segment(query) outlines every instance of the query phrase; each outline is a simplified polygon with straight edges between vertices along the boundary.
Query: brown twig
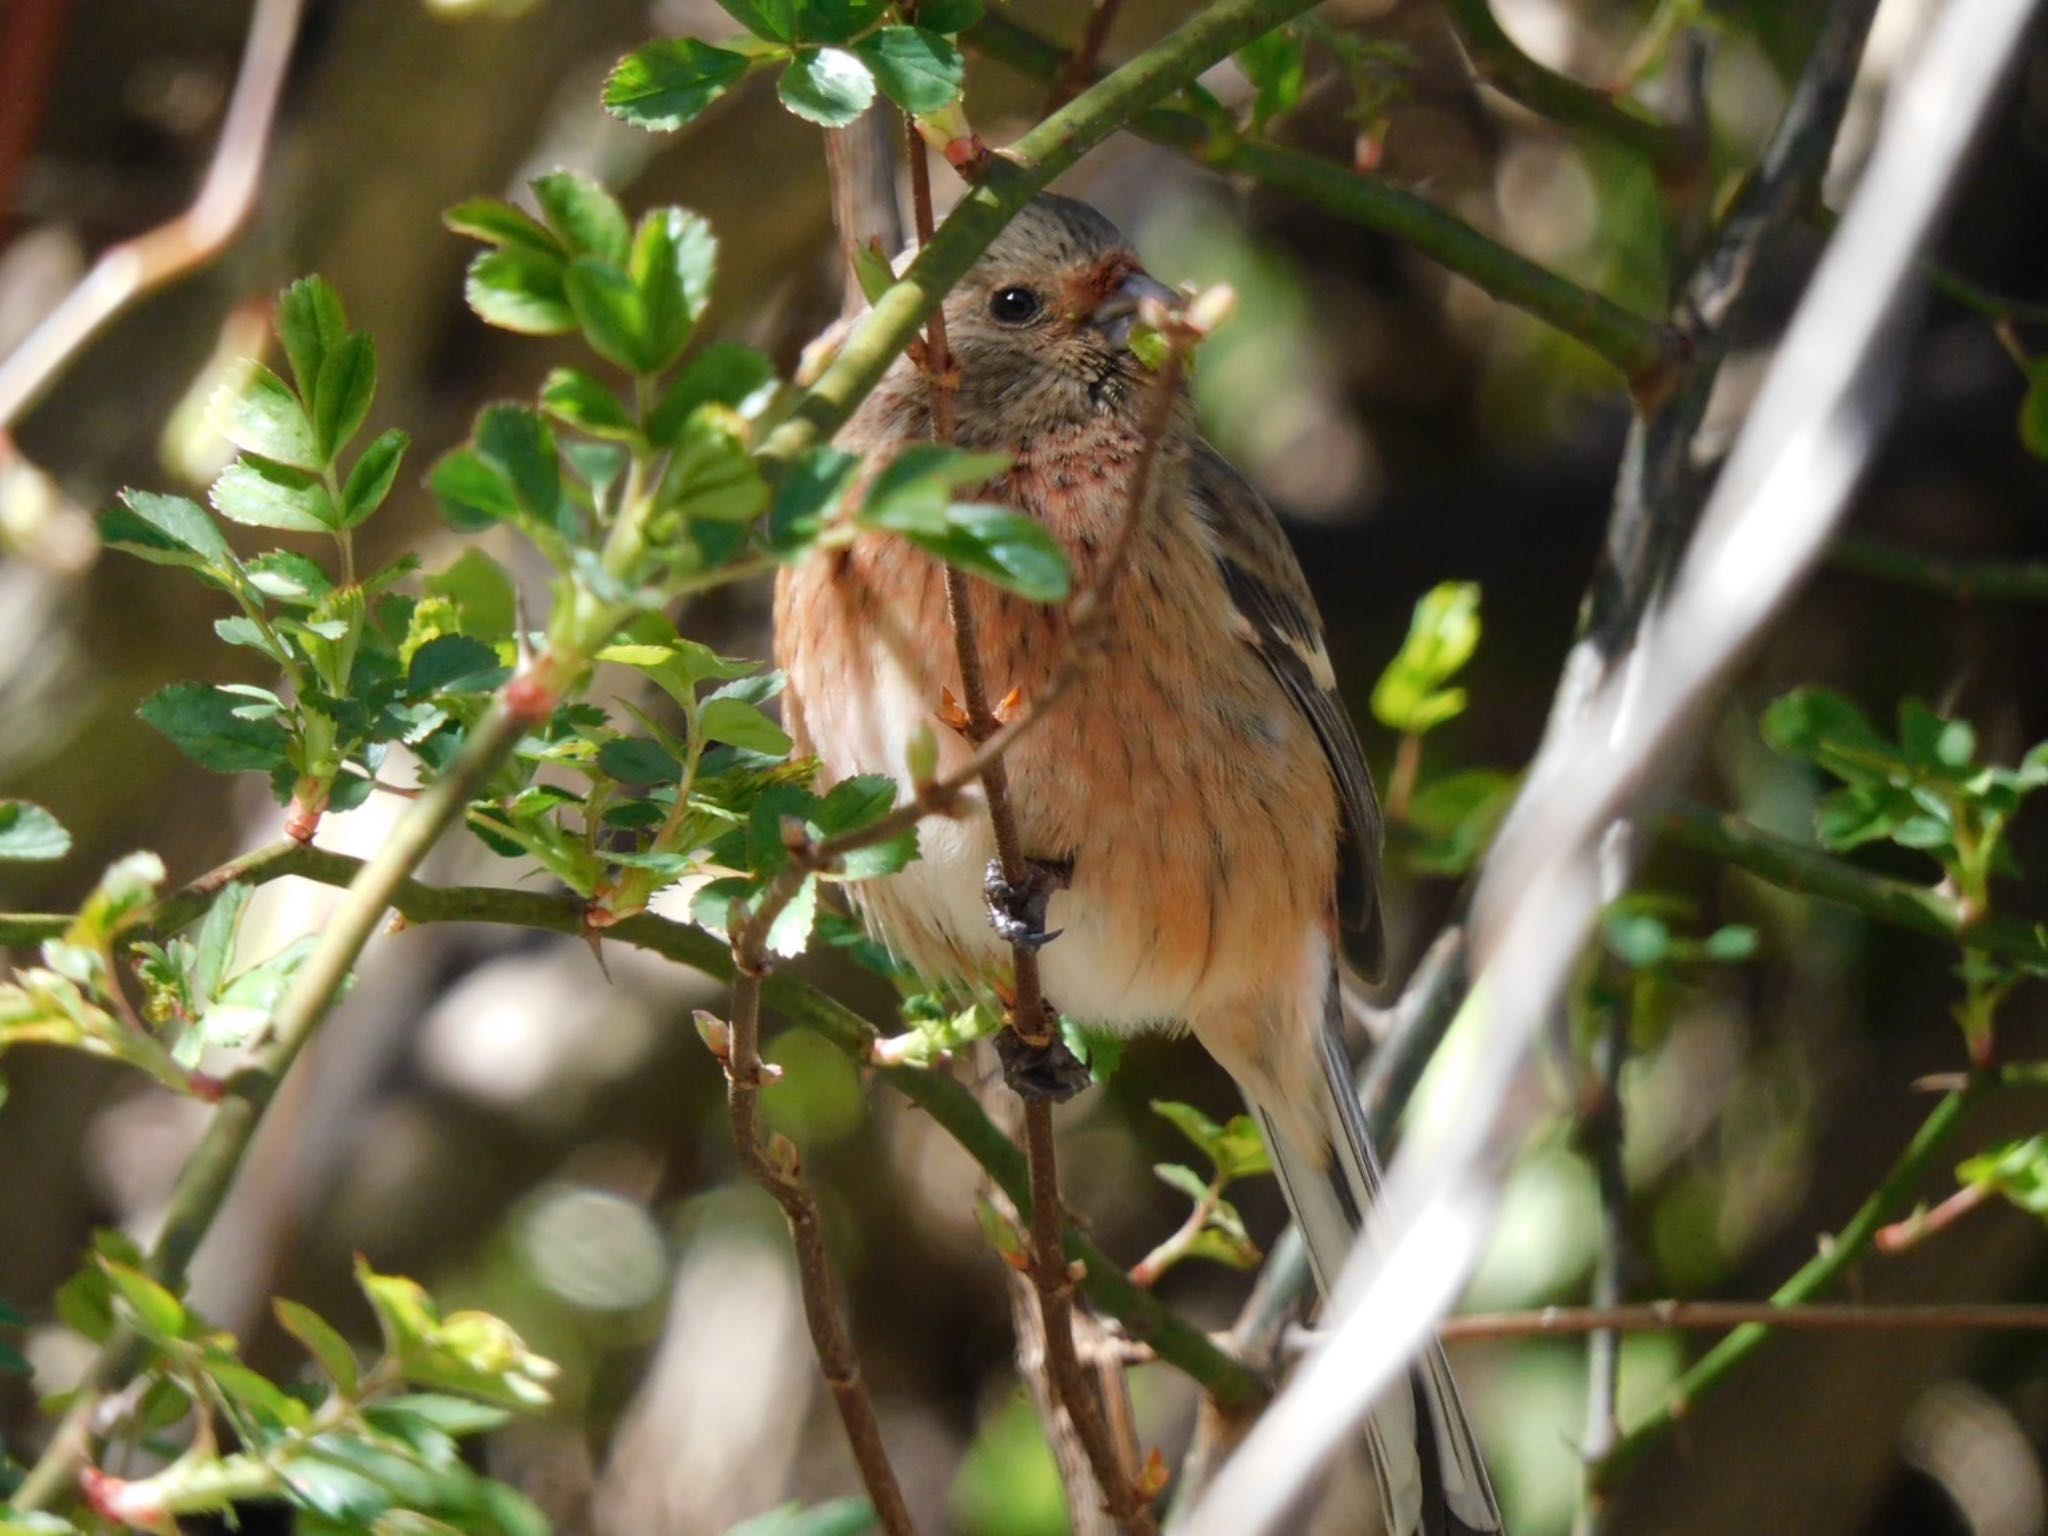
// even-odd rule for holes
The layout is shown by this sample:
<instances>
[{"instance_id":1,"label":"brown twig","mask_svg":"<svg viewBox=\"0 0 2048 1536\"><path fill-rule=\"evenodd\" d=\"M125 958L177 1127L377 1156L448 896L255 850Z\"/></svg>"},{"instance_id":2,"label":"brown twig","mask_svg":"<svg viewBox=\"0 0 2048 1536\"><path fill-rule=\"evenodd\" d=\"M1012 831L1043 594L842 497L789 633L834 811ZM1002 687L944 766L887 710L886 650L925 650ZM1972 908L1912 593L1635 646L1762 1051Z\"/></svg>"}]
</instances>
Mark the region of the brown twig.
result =
<instances>
[{"instance_id":1,"label":"brown twig","mask_svg":"<svg viewBox=\"0 0 2048 1536\"><path fill-rule=\"evenodd\" d=\"M768 972L767 936L774 922L798 892L808 873L794 864L771 885L760 906L737 931L732 943L734 970L729 1033L723 1044L733 1138L741 1165L780 1205L791 1231L806 1318L816 1356L880 1526L890 1536L908 1536L916 1530L889 1456L845 1318L845 1307L814 1194L802 1178L799 1154L787 1137L764 1138L760 1116L760 1095L764 1074L760 1051L761 988Z\"/></svg>"},{"instance_id":2,"label":"brown twig","mask_svg":"<svg viewBox=\"0 0 2048 1536\"><path fill-rule=\"evenodd\" d=\"M1520 1312L1453 1316L1439 1326L1445 1340L1486 1340L1615 1332L1627 1333L1685 1330L1721 1331L1754 1325L1797 1331L2048 1331L2048 1306L1976 1304L1887 1305L1881 1304L1780 1305L1767 1302L1664 1301L1612 1307L1559 1307Z\"/></svg>"},{"instance_id":3,"label":"brown twig","mask_svg":"<svg viewBox=\"0 0 2048 1536\"><path fill-rule=\"evenodd\" d=\"M1045 1326L1046 1371L1081 1440L1112 1516L1127 1530L1147 1536L1158 1528L1147 1501L1124 1472L1101 1405L1078 1358L1073 1331L1073 1277L1065 1254L1065 1221L1059 1193L1050 1099L1029 1096L1024 1103L1025 1141L1032 1197L1032 1270ZM990 706L972 599L971 578L955 566L946 569L946 588L959 668L967 737L980 748L1001 728ZM1020 887L1029 877L1002 756L996 755L983 765L981 783L1003 878ZM1044 1000L1036 953L1026 944L1013 944L1012 1009L1009 1025L1027 1045L1044 1050L1058 1040ZM954 438L956 384L941 306L927 322L922 363L928 380L933 437L944 443ZM916 235L921 245L930 242L935 226L927 151L913 125L907 129ZM1157 444L1149 437L1133 474L1134 497L1119 543L1127 542L1133 516L1148 485Z\"/></svg>"},{"instance_id":4,"label":"brown twig","mask_svg":"<svg viewBox=\"0 0 2048 1536\"><path fill-rule=\"evenodd\" d=\"M1942 1231L1964 1216L1988 1202L1996 1191L1990 1184L1967 1184L1930 1209L1921 1209L1904 1219L1879 1229L1872 1244L1880 1253L1893 1254L1904 1251L1926 1238Z\"/></svg>"},{"instance_id":5,"label":"brown twig","mask_svg":"<svg viewBox=\"0 0 2048 1536\"><path fill-rule=\"evenodd\" d=\"M16 190L36 134L68 20L72 0L17 0L0 23L0 246L11 237Z\"/></svg>"},{"instance_id":6,"label":"brown twig","mask_svg":"<svg viewBox=\"0 0 2048 1536\"><path fill-rule=\"evenodd\" d=\"M1123 0L1093 0L1092 8L1081 39L1061 69L1048 99L1046 110L1052 112L1065 105L1089 85L1095 77L1101 52L1114 25Z\"/></svg>"},{"instance_id":7,"label":"brown twig","mask_svg":"<svg viewBox=\"0 0 2048 1536\"><path fill-rule=\"evenodd\" d=\"M268 150L276 110L299 25L304 0L259 0L216 151L196 199L186 211L165 224L104 251L88 274L0 366L0 433L13 425L79 350L116 314L146 293L214 258L231 241L252 209Z\"/></svg>"}]
</instances>

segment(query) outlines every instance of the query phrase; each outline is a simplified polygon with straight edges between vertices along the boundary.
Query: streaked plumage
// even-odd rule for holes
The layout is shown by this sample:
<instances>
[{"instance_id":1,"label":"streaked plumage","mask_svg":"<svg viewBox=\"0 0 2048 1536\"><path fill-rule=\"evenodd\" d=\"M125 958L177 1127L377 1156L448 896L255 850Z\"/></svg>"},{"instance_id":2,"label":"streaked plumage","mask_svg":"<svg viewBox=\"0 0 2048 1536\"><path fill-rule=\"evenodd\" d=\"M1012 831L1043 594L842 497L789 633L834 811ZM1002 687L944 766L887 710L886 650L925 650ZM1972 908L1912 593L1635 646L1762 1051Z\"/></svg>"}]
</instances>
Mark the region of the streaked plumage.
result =
<instances>
[{"instance_id":1,"label":"streaked plumage","mask_svg":"<svg viewBox=\"0 0 2048 1536\"><path fill-rule=\"evenodd\" d=\"M1027 854L1072 863L1071 884L1053 897L1047 926L1063 934L1041 954L1045 993L1065 1014L1117 1031L1186 1027L1230 1071L1266 1124L1287 1191L1325 1279L1351 1243L1377 1182L1332 1028L1338 923L1360 931L1364 959L1378 966L1380 816L1361 749L1338 694L1307 582L1270 508L1196 432L1184 399L1154 469L1152 502L1114 590L1100 655L1088 680L1009 755L1012 796ZM1082 203L1046 196L1011 224L945 306L960 378L957 441L1010 454L1013 466L989 493L1044 522L1069 550L1079 588L1092 583L1123 519L1139 444L1147 375L1098 314L1147 277L1115 227ZM786 571L777 592L778 655L789 676L788 721L800 748L821 758L827 779L883 771L910 787L907 748L930 725L948 767L969 749L935 718L945 692L960 693L940 566L902 541L866 535L847 549ZM1007 974L1008 952L987 923L981 883L993 849L985 816L925 823L920 861L861 892L875 930L920 972L939 981L991 982ZM1399 1394L1379 1411L1375 1443L1395 1532L1493 1530L1500 1524L1440 1357L1418 1372L1418 1397ZM976 585L974 599L991 696L1037 696L1066 651L1071 615ZM865 403L839 441L878 464L929 433L926 381L904 360ZM1042 301L1036 316L1017 322L1020 289ZM1414 1442L1418 1402L1437 1429Z\"/></svg>"}]
</instances>

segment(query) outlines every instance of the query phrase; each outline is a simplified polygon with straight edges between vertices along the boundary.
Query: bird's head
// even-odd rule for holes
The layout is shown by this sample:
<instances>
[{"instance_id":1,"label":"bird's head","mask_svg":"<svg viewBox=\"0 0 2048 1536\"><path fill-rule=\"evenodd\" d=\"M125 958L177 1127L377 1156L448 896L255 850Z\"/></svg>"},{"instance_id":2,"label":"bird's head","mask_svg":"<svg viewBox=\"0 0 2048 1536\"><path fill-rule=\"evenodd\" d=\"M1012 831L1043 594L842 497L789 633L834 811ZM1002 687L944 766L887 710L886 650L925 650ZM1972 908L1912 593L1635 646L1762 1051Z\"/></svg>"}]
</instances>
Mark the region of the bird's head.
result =
<instances>
[{"instance_id":1,"label":"bird's head","mask_svg":"<svg viewBox=\"0 0 2048 1536\"><path fill-rule=\"evenodd\" d=\"M1012 445L1043 431L1140 413L1146 372L1128 346L1140 306L1146 298L1177 305L1180 296L1146 273L1120 231L1095 209L1073 199L1043 194L1011 222L945 302L948 341L962 376L958 410L960 440L974 446Z\"/></svg>"}]
</instances>

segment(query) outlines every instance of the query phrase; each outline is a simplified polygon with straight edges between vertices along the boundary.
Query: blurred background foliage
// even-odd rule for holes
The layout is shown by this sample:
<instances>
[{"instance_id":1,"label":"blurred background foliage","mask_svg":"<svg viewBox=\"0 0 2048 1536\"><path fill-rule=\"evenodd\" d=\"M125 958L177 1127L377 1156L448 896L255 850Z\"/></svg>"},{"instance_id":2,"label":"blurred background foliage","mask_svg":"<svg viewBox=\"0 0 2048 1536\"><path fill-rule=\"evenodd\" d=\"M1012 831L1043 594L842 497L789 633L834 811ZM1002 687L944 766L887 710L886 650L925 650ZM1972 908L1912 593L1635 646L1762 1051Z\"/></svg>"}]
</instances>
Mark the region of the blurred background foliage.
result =
<instances>
[{"instance_id":1,"label":"blurred background foliage","mask_svg":"<svg viewBox=\"0 0 2048 1536\"><path fill-rule=\"evenodd\" d=\"M490 399L528 391L554 356L479 325L460 301L466 244L441 229L441 209L563 163L607 179L635 206L677 201L708 216L723 244L711 332L765 347L787 369L841 295L818 139L754 80L679 136L651 137L606 119L597 98L607 68L647 35L727 31L710 0L312 0L259 214L225 259L125 314L21 427L0 508L0 789L56 808L79 845L56 871L0 864L0 908L61 910L120 852L153 846L179 879L277 834L279 812L250 781L207 778L134 717L139 699L220 661L188 587L94 552L83 518L125 484L201 487L231 452L199 409L230 360L261 346L267 297L300 271L323 272L380 345L383 387L371 431L403 423L427 465ZM193 1302L274 1371L291 1358L263 1300L295 1296L367 1333L350 1255L426 1280L445 1304L493 1309L563 1368L553 1411L496 1438L490 1471L527 1491L565 1532L701 1532L856 1486L809 1353L778 1215L735 1178L720 1077L687 1024L715 987L637 953L440 927L374 945L357 987L287 1092L198 1268ZM1627 410L1599 360L1381 238L1119 138L1063 184L1115 216L1162 278L1234 285L1241 311L1202 355L1196 389L1208 430L1279 506L1300 549L1383 786L1396 748L1365 707L1424 590L1455 577L1483 594L1466 711L1421 744L1423 777L1522 764L1539 733L1599 537ZM1635 1295L1762 1295L1849 1212L1924 1112L1912 1080L1959 1064L1951 954L1670 849L1653 858L1644 885L1682 902L1674 932L1753 927L1756 954L1660 974L1625 1078ZM2044 1528L2048 1352L2030 1339L1915 1334L1789 1338L1713 1398L1621 1490L1611 1529L1668 1533L2034 1531ZM1055 1474L1014 1371L1002 1272L975 1223L973 1169L943 1136L809 1035L772 1042L787 1077L767 1104L805 1149L854 1298L856 1331L900 1470L931 1529L1032 1536L1065 1528ZM249 13L242 0L14 0L0 12L0 52L28 47L31 12L62 22L31 66L44 109L0 196L0 352L20 338L101 247L182 207L209 153ZM1374 99L1315 83L1282 136L1421 192L1532 256L1649 313L1669 283L1659 200L1641 168L1534 123L1473 86L1434 0L1332 0L1321 16L1385 47ZM1764 704L1800 683L1841 688L1883 721L1907 695L1973 721L1987 757L2008 763L2048 732L2042 608L1952 599L1832 569L1774 632L1712 733L1693 792L1804 840L1823 785L1760 738ZM84 1357L45 1306L98 1225L148 1231L204 1111L81 1058L22 1056L0 1122L0 1298L28 1316L33 1382L0 1375L0 1436L35 1440L35 1394L63 1387ZM1920 320L1905 404L1856 511L1857 527L1938 555L2048 557L2048 471L2014 429L2026 380L1983 317L1937 296ZM1229 1083L1184 1042L1136 1043L1111 1082L1063 1111L1068 1196L1105 1248L1133 1263L1176 1226L1185 1206L1147 1170L1187 1152L1150 1099L1232 1111ZM1583 1347L1548 1341L1460 1348L1457 1360L1517 1532L1564 1531L1578 1495ZM1470 1307L1501 1310L1583 1298L1601 1234L1596 1182L1563 1114L1525 1149ZM2038 302L2048 293L2048 67L2038 52L1961 196L1943 259L1976 282ZM1753 158L1811 32L1812 0L1710 4L1714 165ZM1861 1276L1872 1299L2038 1297L2048 1277L2038 1218L2002 1206ZM1500 0L1501 17L1536 56L1598 82L1625 70L1654 8L1621 0ZM1834 173L1854 171L1888 74L1916 43L1928 0L1886 3ZM1398 977L1451 909L1458 883L1402 864L1390 897ZM409 474L371 534L444 565L459 549ZM1036 117L1042 90L977 60L967 103L992 143ZM700 607L692 629L724 652L766 654L765 588ZM1646 1335L1625 1349L1623 1415L1656 1401L1696 1344ZM319 925L330 892L264 889L250 915L252 952ZM1185 1381L1145 1366L1134 1381L1145 1436L1179 1447L1194 1409ZM1172 1303L1223 1328L1249 1280L1195 1263L1162 1281ZM1773 252L1761 345L1818 248L1818 234ZM1109 56L1159 34L1194 5L1130 0ZM2008 1004L2002 1036L2015 1058L2048 1048L2037 987ZM460 837L429 866L437 878L495 880L509 867ZM879 988L824 950L805 971L886 1018ZM1084 4L1036 0L1009 13L1060 39L1078 35ZM336 847L373 848L390 813L377 800L328 829ZM1231 1187L1261 1244L1283 1217L1269 1180ZM2028 1106L2002 1099L1971 1130L1969 1151L2024 1131ZM1736 420L1761 354L1737 351L1713 418ZM2014 833L2023 867L2048 857L2038 809ZM2005 883L2010 911L2048 913L2039 884Z\"/></svg>"}]
</instances>

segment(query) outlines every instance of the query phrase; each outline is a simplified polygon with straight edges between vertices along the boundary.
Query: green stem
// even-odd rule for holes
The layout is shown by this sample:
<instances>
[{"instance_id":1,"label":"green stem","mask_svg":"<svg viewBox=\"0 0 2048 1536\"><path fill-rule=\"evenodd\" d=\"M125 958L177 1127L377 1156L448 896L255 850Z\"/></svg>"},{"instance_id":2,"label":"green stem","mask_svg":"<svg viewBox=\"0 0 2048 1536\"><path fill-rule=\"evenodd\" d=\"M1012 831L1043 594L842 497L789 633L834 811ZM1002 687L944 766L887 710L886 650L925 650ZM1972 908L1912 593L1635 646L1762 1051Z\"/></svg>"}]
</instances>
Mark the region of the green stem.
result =
<instances>
[{"instance_id":1,"label":"green stem","mask_svg":"<svg viewBox=\"0 0 2048 1536\"><path fill-rule=\"evenodd\" d=\"M1312 7L1316 0L1222 0L1121 67L992 157L981 179L969 190L900 280L881 295L824 372L766 444L762 456L785 465L829 438L846 420L1005 225L1059 175L1117 129L1248 42Z\"/></svg>"},{"instance_id":2,"label":"green stem","mask_svg":"<svg viewBox=\"0 0 2048 1536\"><path fill-rule=\"evenodd\" d=\"M1129 1279L1122 1267L1079 1230L1068 1227L1067 1254L1086 1268L1080 1287L1101 1310L1118 1318L1129 1335L1196 1380L1221 1407L1242 1407L1263 1400L1267 1388L1260 1376ZM901 1065L873 1067L877 1075L914 1102L988 1172L1028 1220L1031 1210L1029 1173L1023 1151L987 1116L970 1089L943 1072ZM586 906L572 896L494 887L436 887L405 878L391 892L391 906L411 924L475 922L584 937ZM284 841L256 851L216 870L158 905L151 931L164 934L197 919L226 886L237 881L258 885L294 876L333 886L349 886L364 868L360 860ZM779 969L763 980L763 1003L789 1021L816 1033L864 1068L871 1066L879 1032L857 1012ZM604 937L639 947L729 983L735 972L728 944L695 927L643 912L606 929ZM0 944L28 944L64 929L66 917L0 917Z\"/></svg>"},{"instance_id":3,"label":"green stem","mask_svg":"<svg viewBox=\"0 0 2048 1536\"><path fill-rule=\"evenodd\" d=\"M179 1174L147 1267L152 1277L174 1290L181 1287L189 1262L224 1203L263 1115L281 1081L317 1029L395 894L519 738L522 722L501 702L495 702L473 731L449 771L413 801L377 857L353 869L344 900L323 929L317 946L293 979L254 1062L234 1077L199 1143ZM27 1511L46 1507L70 1481L89 1449L87 1432L97 1393L133 1366L134 1340L119 1333L104 1346L87 1374L87 1387L15 1497L16 1506Z\"/></svg>"},{"instance_id":4,"label":"green stem","mask_svg":"<svg viewBox=\"0 0 2048 1536\"><path fill-rule=\"evenodd\" d=\"M2048 945L2032 923L1995 915L1972 917L1964 902L1933 889L1864 871L1851 863L1699 806L1681 805L1665 810L1661 829L1678 842L1742 868L1779 887L1851 908L1880 922L1951 941L1967 938L1969 946L1998 956L2037 965L2048 964Z\"/></svg>"},{"instance_id":5,"label":"green stem","mask_svg":"<svg viewBox=\"0 0 2048 1536\"><path fill-rule=\"evenodd\" d=\"M1662 376L1674 356L1670 330L1520 255L1465 222L1410 193L1322 158L1275 145L1220 138L1205 121L1189 113L1161 109L1138 114L1129 126L1144 137L1183 152L1217 170L1244 175L1345 219L1394 238L1469 280L1491 296L1576 339L1641 386ZM991 14L968 37L981 52L1036 80L1054 80L1066 56L1057 46L1007 18Z\"/></svg>"},{"instance_id":6,"label":"green stem","mask_svg":"<svg viewBox=\"0 0 2048 1536\"><path fill-rule=\"evenodd\" d=\"M1489 0L1444 0L1445 9L1476 73L1497 90L1538 115L1558 123L1592 132L1664 169L1679 163L1687 152L1682 137L1667 126L1605 92L1552 70L1524 53L1500 24Z\"/></svg>"},{"instance_id":7,"label":"green stem","mask_svg":"<svg viewBox=\"0 0 2048 1536\"><path fill-rule=\"evenodd\" d=\"M1962 559L1924 555L1871 538L1851 536L1840 540L1831 553L1832 563L1844 569L1949 596L1962 601L1981 599L2000 601L2048 601L2048 563Z\"/></svg>"},{"instance_id":8,"label":"green stem","mask_svg":"<svg viewBox=\"0 0 2048 1536\"><path fill-rule=\"evenodd\" d=\"M1964 1120L1966 1113L1993 1079L1979 1077L1943 1097L1883 1181L1838 1234L1822 1244L1820 1251L1770 1296L1773 1306L1794 1306L1813 1299L1843 1275L1872 1243L1880 1229L1897 1218ZM1693 1402L1714 1388L1760 1349L1772 1330L1762 1323L1749 1323L1732 1332L1679 1379L1661 1406L1628 1430L1608 1456L1591 1468L1592 1481L1602 1490L1610 1489L1630 1464L1680 1420Z\"/></svg>"}]
</instances>

